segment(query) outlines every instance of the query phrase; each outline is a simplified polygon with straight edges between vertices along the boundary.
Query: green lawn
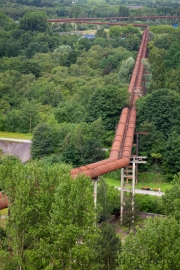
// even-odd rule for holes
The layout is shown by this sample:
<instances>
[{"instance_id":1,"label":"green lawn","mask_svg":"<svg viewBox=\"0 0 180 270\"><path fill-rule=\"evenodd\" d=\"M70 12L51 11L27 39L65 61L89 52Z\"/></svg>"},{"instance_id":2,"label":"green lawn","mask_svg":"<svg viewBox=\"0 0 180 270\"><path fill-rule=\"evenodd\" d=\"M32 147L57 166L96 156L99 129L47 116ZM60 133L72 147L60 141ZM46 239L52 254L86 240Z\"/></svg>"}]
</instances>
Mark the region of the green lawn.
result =
<instances>
[{"instance_id":1,"label":"green lawn","mask_svg":"<svg viewBox=\"0 0 180 270\"><path fill-rule=\"evenodd\" d=\"M31 140L32 138L32 134L28 133L29 134L16 133L8 132L0 131L0 138L9 138L18 139Z\"/></svg>"},{"instance_id":2,"label":"green lawn","mask_svg":"<svg viewBox=\"0 0 180 270\"><path fill-rule=\"evenodd\" d=\"M6 220L7 219L1 218L1 215L8 217L8 208L4 208L6 209L0 210L0 226L4 228L5 228Z\"/></svg>"},{"instance_id":3,"label":"green lawn","mask_svg":"<svg viewBox=\"0 0 180 270\"><path fill-rule=\"evenodd\" d=\"M6 208L1 210L0 211L0 215L8 216L8 208Z\"/></svg>"},{"instance_id":4,"label":"green lawn","mask_svg":"<svg viewBox=\"0 0 180 270\"><path fill-rule=\"evenodd\" d=\"M165 177L165 176L159 173L155 172L143 172L138 174L138 184L134 187L137 189L141 189L143 185L144 186L147 186L153 189L156 188L161 188L161 191L164 192L168 189L171 188L171 183L167 182L164 181ZM108 185L113 186L120 187L120 180L117 180L117 177L112 177L108 175L104 177L105 180ZM128 185L125 187L131 189L131 184L129 185ZM131 183L131 181L128 182Z\"/></svg>"},{"instance_id":5,"label":"green lawn","mask_svg":"<svg viewBox=\"0 0 180 270\"><path fill-rule=\"evenodd\" d=\"M7 220L3 218L0 217L0 227L5 228ZM1 268L0 267L0 269L1 269Z\"/></svg>"},{"instance_id":6,"label":"green lawn","mask_svg":"<svg viewBox=\"0 0 180 270\"><path fill-rule=\"evenodd\" d=\"M112 178L106 177L104 178L107 184L111 186L120 187L121 183L120 185L120 180L116 180Z\"/></svg>"},{"instance_id":7,"label":"green lawn","mask_svg":"<svg viewBox=\"0 0 180 270\"><path fill-rule=\"evenodd\" d=\"M161 188L161 191L164 192L168 189L170 189L172 185L170 183L162 182L156 182L158 183L154 182L155 183L151 182L153 183L145 182L141 182L141 181L135 186L137 190L138 189L141 189L143 185L144 186L147 186L153 189L156 188Z\"/></svg>"}]
</instances>

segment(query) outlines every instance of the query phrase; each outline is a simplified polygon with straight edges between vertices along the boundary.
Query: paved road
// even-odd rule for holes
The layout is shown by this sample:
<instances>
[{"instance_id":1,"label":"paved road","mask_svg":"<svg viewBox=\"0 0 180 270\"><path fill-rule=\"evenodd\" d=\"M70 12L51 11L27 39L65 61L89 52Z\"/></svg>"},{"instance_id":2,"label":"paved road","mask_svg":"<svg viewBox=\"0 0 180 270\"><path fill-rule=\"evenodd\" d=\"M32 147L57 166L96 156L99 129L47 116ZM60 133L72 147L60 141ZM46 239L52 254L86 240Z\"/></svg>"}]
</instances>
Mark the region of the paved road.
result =
<instances>
[{"instance_id":1,"label":"paved road","mask_svg":"<svg viewBox=\"0 0 180 270\"><path fill-rule=\"evenodd\" d=\"M142 194L156 196L161 196L165 194L164 192L160 192L160 193L156 191L145 190L135 189L135 193L138 194ZM124 189L125 192L131 192L131 189ZM121 189L120 187L114 187L117 188L118 190L122 190Z\"/></svg>"},{"instance_id":2,"label":"paved road","mask_svg":"<svg viewBox=\"0 0 180 270\"><path fill-rule=\"evenodd\" d=\"M33 142L30 140L24 140L20 139L8 138L0 138L1 141L7 141L18 142L29 143Z\"/></svg>"}]
</instances>

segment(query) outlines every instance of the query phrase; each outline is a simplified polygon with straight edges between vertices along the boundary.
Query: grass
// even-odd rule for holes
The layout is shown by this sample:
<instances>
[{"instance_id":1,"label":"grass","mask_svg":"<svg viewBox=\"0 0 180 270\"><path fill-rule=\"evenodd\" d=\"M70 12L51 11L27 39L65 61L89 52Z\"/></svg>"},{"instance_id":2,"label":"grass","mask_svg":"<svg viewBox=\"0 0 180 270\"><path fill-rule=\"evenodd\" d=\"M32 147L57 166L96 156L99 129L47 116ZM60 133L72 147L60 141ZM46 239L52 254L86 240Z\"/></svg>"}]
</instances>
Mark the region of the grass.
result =
<instances>
[{"instance_id":1,"label":"grass","mask_svg":"<svg viewBox=\"0 0 180 270\"><path fill-rule=\"evenodd\" d=\"M7 220L3 218L0 217L0 227L5 228Z\"/></svg>"},{"instance_id":2,"label":"grass","mask_svg":"<svg viewBox=\"0 0 180 270\"><path fill-rule=\"evenodd\" d=\"M169 183L165 183L165 182L163 183L159 182L155 183L151 182L153 183L144 182L139 182L136 186L135 185L136 189L141 189L143 185L144 186L147 186L153 189L156 188L160 188L162 192L164 192L168 189L170 189L172 185Z\"/></svg>"},{"instance_id":3,"label":"grass","mask_svg":"<svg viewBox=\"0 0 180 270\"><path fill-rule=\"evenodd\" d=\"M77 31L80 32L83 34L96 34L96 30L92 29L87 29L89 30Z\"/></svg>"},{"instance_id":4,"label":"grass","mask_svg":"<svg viewBox=\"0 0 180 270\"><path fill-rule=\"evenodd\" d=\"M119 187L120 187L120 180L118 180L111 178L107 177L109 178L105 178L106 183L110 186Z\"/></svg>"},{"instance_id":5,"label":"grass","mask_svg":"<svg viewBox=\"0 0 180 270\"><path fill-rule=\"evenodd\" d=\"M6 208L1 210L0 211L0 215L8 216L8 208Z\"/></svg>"},{"instance_id":6,"label":"grass","mask_svg":"<svg viewBox=\"0 0 180 270\"><path fill-rule=\"evenodd\" d=\"M8 216L8 208L6 208L1 210L0 211L0 227L5 228L6 226L6 222L7 222L6 218L1 218L1 215L6 216ZM3 257L1 255L0 257L0 269L5 269L5 262Z\"/></svg>"},{"instance_id":7,"label":"grass","mask_svg":"<svg viewBox=\"0 0 180 270\"><path fill-rule=\"evenodd\" d=\"M171 183L167 182L164 181L165 177L165 176L160 173L152 171L148 172L143 172L138 174L138 184L134 187L137 189L141 189L143 185L144 186L147 186L153 189L156 188L160 188L162 192L164 192L172 186ZM107 176L105 176L105 180L108 185L111 186L120 187L120 178L118 181L117 178L110 175ZM129 179L129 182L130 184L125 187L131 189L131 181Z\"/></svg>"},{"instance_id":8,"label":"grass","mask_svg":"<svg viewBox=\"0 0 180 270\"><path fill-rule=\"evenodd\" d=\"M7 223L6 218L1 218L1 215L8 217L8 208L6 208L1 210L0 211L0 225L3 229L4 227L5 229L6 221Z\"/></svg>"},{"instance_id":9,"label":"grass","mask_svg":"<svg viewBox=\"0 0 180 270\"><path fill-rule=\"evenodd\" d=\"M31 140L32 138L32 134L28 133L29 134L18 133L8 132L0 131L0 138L9 138L18 139Z\"/></svg>"}]
</instances>

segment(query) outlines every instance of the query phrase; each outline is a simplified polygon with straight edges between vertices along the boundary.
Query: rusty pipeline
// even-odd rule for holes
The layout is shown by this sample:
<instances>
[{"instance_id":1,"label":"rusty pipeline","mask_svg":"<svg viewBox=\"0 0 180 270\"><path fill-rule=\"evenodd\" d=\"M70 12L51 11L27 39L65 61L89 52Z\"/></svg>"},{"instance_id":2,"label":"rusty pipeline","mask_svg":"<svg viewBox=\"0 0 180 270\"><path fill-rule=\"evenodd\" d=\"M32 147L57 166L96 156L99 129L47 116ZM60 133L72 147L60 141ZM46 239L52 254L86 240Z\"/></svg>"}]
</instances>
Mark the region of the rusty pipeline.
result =
<instances>
[{"instance_id":1,"label":"rusty pipeline","mask_svg":"<svg viewBox=\"0 0 180 270\"><path fill-rule=\"evenodd\" d=\"M3 195L0 191L0 210L8 207L8 200L7 196Z\"/></svg>"},{"instance_id":2,"label":"rusty pipeline","mask_svg":"<svg viewBox=\"0 0 180 270\"><path fill-rule=\"evenodd\" d=\"M134 68L130 83L128 90L131 96L131 100L130 109L126 108L122 112L116 131L115 137L112 146L109 159L108 159L94 163L71 170L71 176L76 177L80 174L84 174L91 177L92 179L107 173L124 167L128 165L130 161L131 153L133 142L136 120L136 115L135 102L139 96L135 90L141 89L142 77L144 68L141 62L142 58L144 58L146 54L147 43L148 39L148 32L146 29L143 34L142 41L139 49Z\"/></svg>"},{"instance_id":3,"label":"rusty pipeline","mask_svg":"<svg viewBox=\"0 0 180 270\"><path fill-rule=\"evenodd\" d=\"M129 110L129 108L124 108L122 111L118 125L116 130L116 134L114 138L114 142L113 142L111 150L109 159L107 159L97 162L84 166L77 168L71 170L71 176L76 175L80 173L82 173L90 169L97 168L95 167L100 166L108 164L110 161L111 159L111 162L117 160L119 155L119 150L120 152L123 137L125 129L127 122L127 118Z\"/></svg>"}]
</instances>

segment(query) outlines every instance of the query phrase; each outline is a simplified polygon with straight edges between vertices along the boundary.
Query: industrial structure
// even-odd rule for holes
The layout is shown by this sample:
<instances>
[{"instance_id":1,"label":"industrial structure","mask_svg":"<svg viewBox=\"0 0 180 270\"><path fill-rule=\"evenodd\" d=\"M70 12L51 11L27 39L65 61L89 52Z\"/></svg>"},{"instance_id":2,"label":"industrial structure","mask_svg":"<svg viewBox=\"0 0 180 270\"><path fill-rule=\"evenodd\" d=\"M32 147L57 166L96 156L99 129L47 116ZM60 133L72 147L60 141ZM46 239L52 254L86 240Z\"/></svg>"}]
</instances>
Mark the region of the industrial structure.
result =
<instances>
[{"instance_id":1,"label":"industrial structure","mask_svg":"<svg viewBox=\"0 0 180 270\"><path fill-rule=\"evenodd\" d=\"M141 43L137 57L128 90L130 97L130 105L122 110L119 122L117 126L116 132L112 146L109 158L98 162L87 165L77 168L72 169L70 173L73 178L76 178L79 174L84 174L90 177L94 181L94 185L95 201L96 203L97 185L97 181L99 176L122 168L126 168L129 164L132 158L131 153L132 149L135 130L136 122L136 110L135 105L136 101L139 97L143 95L142 79L143 79L144 66L141 60L146 57L146 53L148 40L148 30L145 30L143 34ZM132 184L133 188L135 184L135 164L141 162L145 162L142 156L140 161L139 157L133 157L133 168L131 177L133 185ZM8 206L8 202L7 197L0 193L0 209L6 208ZM129 179L131 175L125 174L123 169L121 175L122 182L124 182L124 178ZM123 185L121 185L121 201L123 200L123 196L124 192L123 189Z\"/></svg>"}]
</instances>

